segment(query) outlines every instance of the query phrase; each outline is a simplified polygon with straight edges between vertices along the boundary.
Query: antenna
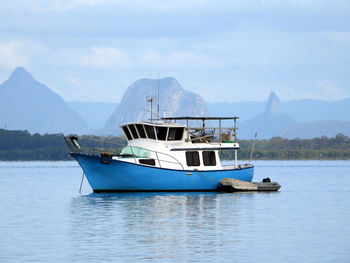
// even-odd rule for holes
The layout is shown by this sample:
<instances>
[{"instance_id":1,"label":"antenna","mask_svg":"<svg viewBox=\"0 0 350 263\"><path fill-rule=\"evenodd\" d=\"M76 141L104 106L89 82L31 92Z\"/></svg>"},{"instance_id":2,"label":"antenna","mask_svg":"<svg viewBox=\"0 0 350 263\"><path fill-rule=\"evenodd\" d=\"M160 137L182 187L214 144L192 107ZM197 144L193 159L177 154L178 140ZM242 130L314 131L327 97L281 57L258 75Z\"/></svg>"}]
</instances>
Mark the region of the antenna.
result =
<instances>
[{"instance_id":1,"label":"antenna","mask_svg":"<svg viewBox=\"0 0 350 263\"><path fill-rule=\"evenodd\" d=\"M152 73L150 70L150 83L149 81L150 89L150 96L148 100L146 101L150 102L150 115L151 113L150 121L152 122L153 119L152 114L153 116L152 111L152 105L153 101L152 96Z\"/></svg>"},{"instance_id":2,"label":"antenna","mask_svg":"<svg viewBox=\"0 0 350 263\"><path fill-rule=\"evenodd\" d=\"M153 98L152 97L148 97L150 98L147 98L147 102L150 102L150 115L151 115L150 119L151 123L153 119L152 116L153 115L152 108Z\"/></svg>"},{"instance_id":3,"label":"antenna","mask_svg":"<svg viewBox=\"0 0 350 263\"><path fill-rule=\"evenodd\" d=\"M160 106L159 97L160 99L159 92L159 72L158 75L158 92L157 96L158 94L157 105L157 114L159 117L160 112L159 114L159 104Z\"/></svg>"}]
</instances>

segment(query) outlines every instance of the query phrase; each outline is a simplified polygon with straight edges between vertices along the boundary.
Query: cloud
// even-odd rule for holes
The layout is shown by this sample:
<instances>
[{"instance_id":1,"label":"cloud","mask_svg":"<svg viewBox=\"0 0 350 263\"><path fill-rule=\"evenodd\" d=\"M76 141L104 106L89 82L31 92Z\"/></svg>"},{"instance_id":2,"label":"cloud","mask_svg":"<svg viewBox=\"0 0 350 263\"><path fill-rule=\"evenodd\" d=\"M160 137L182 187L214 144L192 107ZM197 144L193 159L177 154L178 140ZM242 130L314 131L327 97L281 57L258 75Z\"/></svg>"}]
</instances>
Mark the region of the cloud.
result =
<instances>
[{"instance_id":1,"label":"cloud","mask_svg":"<svg viewBox=\"0 0 350 263\"><path fill-rule=\"evenodd\" d=\"M173 0L55 0L49 1L5 0L0 2L0 75L4 76L17 65L24 65L41 80L60 94L73 94L78 97L81 93L78 87L90 91L83 93L93 100L98 92L93 91L99 87L125 87L138 78L148 76L149 71L160 72L161 76L174 76L188 89L204 95L206 100L264 100L271 89L275 89L284 99L303 97L333 98L350 95L349 82L350 36L349 1L305 0L251 0L247 1ZM332 79L340 82L315 83L321 79ZM115 92L113 100L118 101L122 92ZM106 92L98 96L105 96L108 101L111 95Z\"/></svg>"},{"instance_id":2,"label":"cloud","mask_svg":"<svg viewBox=\"0 0 350 263\"><path fill-rule=\"evenodd\" d=\"M160 51L157 49L143 48L145 49L138 49L134 47L124 48L123 49L112 47L97 46L85 49L74 49L69 50L62 49L52 56L56 57L50 61L53 63L58 63L56 65L72 67L70 66L113 71L138 70L165 70L163 71L169 70L173 71L180 70L197 70L202 69L215 68L220 65L219 61L210 57L195 51L187 50L168 50Z\"/></svg>"},{"instance_id":3,"label":"cloud","mask_svg":"<svg viewBox=\"0 0 350 263\"><path fill-rule=\"evenodd\" d=\"M16 67L19 66L23 66L28 67L29 63L28 59L23 53L23 45L21 42L15 41L9 41L11 42L6 42L0 43L0 67L4 69L11 70Z\"/></svg>"},{"instance_id":4,"label":"cloud","mask_svg":"<svg viewBox=\"0 0 350 263\"><path fill-rule=\"evenodd\" d=\"M29 1L25 0L16 0L12 1L3 1L0 3L0 7L5 8L9 10L20 10L20 9L35 13L58 12L63 12L85 7L92 8L98 6L110 5L114 5L118 4L123 1L117 0L50 0L52 1L42 0Z\"/></svg>"},{"instance_id":5,"label":"cloud","mask_svg":"<svg viewBox=\"0 0 350 263\"><path fill-rule=\"evenodd\" d=\"M338 82L340 81L328 79L324 79L322 80L316 81L316 85L319 87L318 91L318 95L321 98L327 97L328 100L336 100L340 98L345 98L347 94L348 93L343 91L345 90L341 88L339 83Z\"/></svg>"},{"instance_id":6,"label":"cloud","mask_svg":"<svg viewBox=\"0 0 350 263\"><path fill-rule=\"evenodd\" d=\"M119 49L110 47L93 47L89 49L89 53L85 54L73 55L70 61L73 64L89 68L93 68L109 70L116 70L127 69L131 67L132 63L131 61L125 52Z\"/></svg>"},{"instance_id":7,"label":"cloud","mask_svg":"<svg viewBox=\"0 0 350 263\"><path fill-rule=\"evenodd\" d=\"M215 60L206 55L187 50L181 51L170 51L162 53L156 50L152 49L144 52L140 57L140 64L144 66L144 67L159 68L170 70L186 70L190 69L194 70L208 68L213 68L217 67L219 63Z\"/></svg>"},{"instance_id":8,"label":"cloud","mask_svg":"<svg viewBox=\"0 0 350 263\"><path fill-rule=\"evenodd\" d=\"M71 76L67 78L68 83L69 83L75 86L79 86L78 87L82 85L81 80L75 77L71 77Z\"/></svg>"},{"instance_id":9,"label":"cloud","mask_svg":"<svg viewBox=\"0 0 350 263\"><path fill-rule=\"evenodd\" d=\"M156 11L189 11L198 13L205 12L222 12L245 11L249 10L260 11L267 8L272 8L280 10L289 10L293 9L302 10L340 10L349 9L348 1L310 0L287 0L283 1L275 0L239 0L235 1L229 0L214 1L208 0L166 0L168 1L160 0L80 0L37 0L33 1L21 0L7 0L0 2L0 7L10 9L20 9L32 12L63 12L86 8L96 8L113 7L131 10L143 10L143 12Z\"/></svg>"}]
</instances>

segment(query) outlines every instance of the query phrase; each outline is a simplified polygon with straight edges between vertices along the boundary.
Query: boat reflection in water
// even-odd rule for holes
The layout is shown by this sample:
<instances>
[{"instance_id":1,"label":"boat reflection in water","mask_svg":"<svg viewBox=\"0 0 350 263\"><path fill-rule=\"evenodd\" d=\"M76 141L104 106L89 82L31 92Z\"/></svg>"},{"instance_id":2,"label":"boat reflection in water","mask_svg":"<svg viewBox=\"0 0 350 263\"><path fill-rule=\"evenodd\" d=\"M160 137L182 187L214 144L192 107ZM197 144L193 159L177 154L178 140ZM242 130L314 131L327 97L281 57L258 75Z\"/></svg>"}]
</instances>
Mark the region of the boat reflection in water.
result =
<instances>
[{"instance_id":1,"label":"boat reflection in water","mask_svg":"<svg viewBox=\"0 0 350 263\"><path fill-rule=\"evenodd\" d=\"M82 259L89 254L88 259L93 261L105 256L110 259L142 259L157 260L166 259L170 260L175 259L180 261L190 258L208 261L211 256L218 255L227 256L231 259L235 258L235 253L242 253L241 236L234 234L240 232L240 222L255 219L247 217L255 202L251 199L255 199L258 194L251 194L238 193L234 194L185 192L187 193L144 193L92 194L75 198L71 201L71 235L76 248L80 248L73 252L73 258ZM230 243L230 249L225 251L225 247Z\"/></svg>"}]
</instances>

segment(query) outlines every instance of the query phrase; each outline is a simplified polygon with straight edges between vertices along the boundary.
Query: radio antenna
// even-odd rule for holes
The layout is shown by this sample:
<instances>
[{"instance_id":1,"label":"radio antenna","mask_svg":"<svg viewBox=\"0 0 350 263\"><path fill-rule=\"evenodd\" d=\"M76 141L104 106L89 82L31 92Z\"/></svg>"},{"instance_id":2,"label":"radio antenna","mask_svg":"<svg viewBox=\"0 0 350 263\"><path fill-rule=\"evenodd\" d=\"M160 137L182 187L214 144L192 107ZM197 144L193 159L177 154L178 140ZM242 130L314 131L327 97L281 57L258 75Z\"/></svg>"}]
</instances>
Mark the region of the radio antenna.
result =
<instances>
[{"instance_id":1,"label":"radio antenna","mask_svg":"<svg viewBox=\"0 0 350 263\"><path fill-rule=\"evenodd\" d=\"M152 96L152 72L150 72L150 83L149 81L150 89L150 96L148 100L150 103L150 115L151 113L150 121L152 122L153 119L152 106L153 101Z\"/></svg>"},{"instance_id":2,"label":"radio antenna","mask_svg":"<svg viewBox=\"0 0 350 263\"><path fill-rule=\"evenodd\" d=\"M159 79L159 72L158 74L158 92L157 96L158 94L157 105L157 116L159 116L160 112L159 111L160 103L159 99L160 101L159 87L160 89L159 84L160 84Z\"/></svg>"}]
</instances>

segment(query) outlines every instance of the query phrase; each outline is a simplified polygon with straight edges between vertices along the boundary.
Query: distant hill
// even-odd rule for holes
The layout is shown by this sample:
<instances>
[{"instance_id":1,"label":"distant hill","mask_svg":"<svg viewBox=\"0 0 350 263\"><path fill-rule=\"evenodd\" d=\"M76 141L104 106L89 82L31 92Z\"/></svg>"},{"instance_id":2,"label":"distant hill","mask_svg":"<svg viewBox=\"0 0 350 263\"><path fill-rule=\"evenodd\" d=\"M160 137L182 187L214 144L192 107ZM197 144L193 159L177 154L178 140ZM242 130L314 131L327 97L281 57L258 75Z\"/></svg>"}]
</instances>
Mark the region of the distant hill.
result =
<instances>
[{"instance_id":1,"label":"distant hill","mask_svg":"<svg viewBox=\"0 0 350 263\"><path fill-rule=\"evenodd\" d=\"M100 130L105 124L108 119L114 111L118 104L118 103L91 102L72 101L67 101L68 106L78 113L88 124L93 130Z\"/></svg>"},{"instance_id":2,"label":"distant hill","mask_svg":"<svg viewBox=\"0 0 350 263\"><path fill-rule=\"evenodd\" d=\"M110 117L101 133L106 135L111 134L119 134L120 130L119 125L123 123L134 121L148 121L150 118L150 104L145 100L151 96L153 99L153 118L156 118L157 108L157 94L158 80L152 79L140 79L129 86L129 87L124 94L121 101L116 108L114 112ZM160 115L163 116L163 109L166 109L166 116L195 116L206 115L208 114L206 104L200 96L196 94L183 89L176 79L169 77L167 78L159 79L160 98L159 102L160 106Z\"/></svg>"},{"instance_id":3,"label":"distant hill","mask_svg":"<svg viewBox=\"0 0 350 263\"><path fill-rule=\"evenodd\" d=\"M0 127L12 130L26 130L37 133L88 133L90 129L85 121L76 112L69 108L60 96L52 91L46 86L36 81L23 67L19 67L14 70L9 79L0 85Z\"/></svg>"},{"instance_id":4,"label":"distant hill","mask_svg":"<svg viewBox=\"0 0 350 263\"><path fill-rule=\"evenodd\" d=\"M350 110L350 98L331 102L311 99L306 99L280 102L275 93L271 93L269 101L264 112L265 102L239 102L207 103L209 112L211 116L236 116L240 117L238 124L239 128L238 135L241 138L252 138L257 130L259 139L267 139L276 136L280 136L292 139L295 138L313 138L323 136L333 137L340 133L349 136ZM271 111L271 104L278 105L278 111Z\"/></svg>"},{"instance_id":5,"label":"distant hill","mask_svg":"<svg viewBox=\"0 0 350 263\"><path fill-rule=\"evenodd\" d=\"M285 130L280 133L280 137L291 139L297 138L304 139L308 139L325 136L328 137L333 137L340 133L349 136L350 134L350 122L336 121L319 121L313 122L302 123Z\"/></svg>"},{"instance_id":6,"label":"distant hill","mask_svg":"<svg viewBox=\"0 0 350 263\"><path fill-rule=\"evenodd\" d=\"M266 107L264 112L254 117L249 120L245 121L239 123L238 137L242 139L252 138L257 131L258 133L258 139L269 139L280 134L284 130L288 128L292 127L298 123L289 116L283 112L281 104L279 99L274 92L271 92L268 100L266 104Z\"/></svg>"},{"instance_id":7,"label":"distant hill","mask_svg":"<svg viewBox=\"0 0 350 263\"><path fill-rule=\"evenodd\" d=\"M341 100L335 101L330 102L326 101L309 99L297 100L283 102L282 105L285 112L293 118L301 122L308 122L329 120L350 121L350 98Z\"/></svg>"},{"instance_id":8,"label":"distant hill","mask_svg":"<svg viewBox=\"0 0 350 263\"><path fill-rule=\"evenodd\" d=\"M288 115L299 122L308 122L328 120L350 121L350 98L330 102L321 100L307 99L287 101L281 102L284 113ZM226 115L231 116L235 115L240 117L240 120L247 120L257 115L263 111L265 106L265 102L257 101L258 102L250 101L243 101L241 102L229 102L207 103L208 111L211 116L222 116Z\"/></svg>"}]
</instances>

